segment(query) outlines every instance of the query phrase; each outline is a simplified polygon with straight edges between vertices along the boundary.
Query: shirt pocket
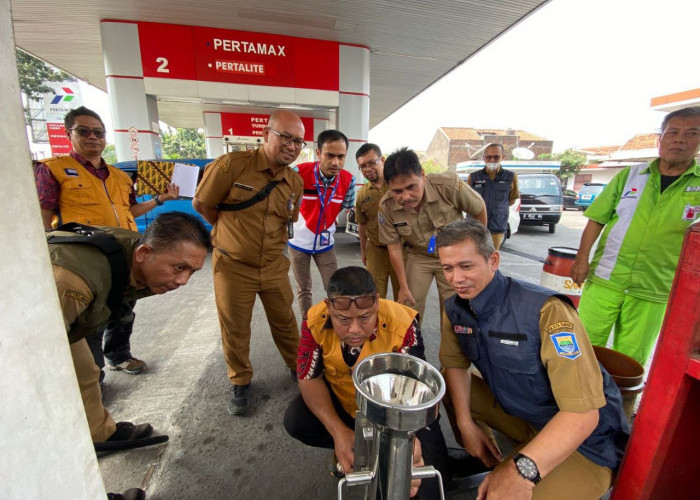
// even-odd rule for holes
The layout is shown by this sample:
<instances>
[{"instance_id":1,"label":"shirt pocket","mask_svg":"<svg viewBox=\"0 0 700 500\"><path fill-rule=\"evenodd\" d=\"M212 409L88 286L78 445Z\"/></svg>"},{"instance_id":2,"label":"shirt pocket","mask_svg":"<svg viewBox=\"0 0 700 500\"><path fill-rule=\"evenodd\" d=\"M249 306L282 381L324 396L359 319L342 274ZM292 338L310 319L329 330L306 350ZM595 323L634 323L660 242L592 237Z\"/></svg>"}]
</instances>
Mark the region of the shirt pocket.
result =
<instances>
[{"instance_id":1,"label":"shirt pocket","mask_svg":"<svg viewBox=\"0 0 700 500\"><path fill-rule=\"evenodd\" d=\"M394 226L396 230L399 235L404 237L409 236L412 234L412 229L409 223L405 225L398 226Z\"/></svg>"},{"instance_id":2,"label":"shirt pocket","mask_svg":"<svg viewBox=\"0 0 700 500\"><path fill-rule=\"evenodd\" d=\"M68 197L75 200L82 205L97 205L98 201L97 196L93 194L93 189L92 185L83 181L79 178L66 180L63 184L62 187Z\"/></svg>"}]
</instances>

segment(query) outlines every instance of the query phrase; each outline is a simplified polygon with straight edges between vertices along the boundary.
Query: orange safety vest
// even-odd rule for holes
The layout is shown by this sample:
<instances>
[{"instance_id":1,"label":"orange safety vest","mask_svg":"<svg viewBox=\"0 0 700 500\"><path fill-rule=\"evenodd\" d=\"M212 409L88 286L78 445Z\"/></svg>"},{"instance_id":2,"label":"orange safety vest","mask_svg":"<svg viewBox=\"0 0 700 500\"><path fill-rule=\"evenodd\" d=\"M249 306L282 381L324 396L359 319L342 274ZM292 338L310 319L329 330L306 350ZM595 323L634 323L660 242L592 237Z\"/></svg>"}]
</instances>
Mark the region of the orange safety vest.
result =
<instances>
[{"instance_id":1,"label":"orange safety vest","mask_svg":"<svg viewBox=\"0 0 700 500\"><path fill-rule=\"evenodd\" d=\"M48 167L60 185L59 204L59 219L61 223L76 222L89 225L109 226L122 228L137 231L137 226L130 210L129 197L132 190L133 182L128 174L107 164L110 173L104 182L92 174L77 161L69 156L62 156L42 160Z\"/></svg>"},{"instance_id":2,"label":"orange safety vest","mask_svg":"<svg viewBox=\"0 0 700 500\"><path fill-rule=\"evenodd\" d=\"M321 347L323 355L324 376L345 411L354 418L357 410L356 393L352 377L352 371L361 361L369 356L380 353L397 352L401 349L406 332L416 317L417 311L392 301L379 298L379 305L376 336L374 341L366 341L353 367L349 367L344 361L342 353L341 342L332 328L325 328L330 315L324 301L309 308L307 319L307 324L317 344Z\"/></svg>"}]
</instances>

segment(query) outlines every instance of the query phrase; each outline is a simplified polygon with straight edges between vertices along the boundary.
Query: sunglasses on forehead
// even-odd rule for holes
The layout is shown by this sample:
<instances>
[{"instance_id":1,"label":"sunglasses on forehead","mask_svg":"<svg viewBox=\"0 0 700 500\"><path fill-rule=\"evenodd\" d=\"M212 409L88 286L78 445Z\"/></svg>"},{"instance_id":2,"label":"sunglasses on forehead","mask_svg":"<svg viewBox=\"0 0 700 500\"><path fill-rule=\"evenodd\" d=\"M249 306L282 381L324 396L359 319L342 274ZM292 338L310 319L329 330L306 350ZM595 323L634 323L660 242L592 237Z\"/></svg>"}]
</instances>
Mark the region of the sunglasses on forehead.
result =
<instances>
[{"instance_id":1,"label":"sunglasses on forehead","mask_svg":"<svg viewBox=\"0 0 700 500\"><path fill-rule=\"evenodd\" d=\"M90 137L90 135L94 135L95 137L100 139L105 137L106 133L107 132L103 129L96 128L92 129L84 126L78 126L68 130L77 132L80 136L86 138Z\"/></svg>"},{"instance_id":2,"label":"sunglasses on forehead","mask_svg":"<svg viewBox=\"0 0 700 500\"><path fill-rule=\"evenodd\" d=\"M349 297L341 296L329 298L329 300L333 307L338 310L348 310L354 302L358 309L366 309L371 307L375 303L377 298L376 295L366 295L368 296Z\"/></svg>"}]
</instances>

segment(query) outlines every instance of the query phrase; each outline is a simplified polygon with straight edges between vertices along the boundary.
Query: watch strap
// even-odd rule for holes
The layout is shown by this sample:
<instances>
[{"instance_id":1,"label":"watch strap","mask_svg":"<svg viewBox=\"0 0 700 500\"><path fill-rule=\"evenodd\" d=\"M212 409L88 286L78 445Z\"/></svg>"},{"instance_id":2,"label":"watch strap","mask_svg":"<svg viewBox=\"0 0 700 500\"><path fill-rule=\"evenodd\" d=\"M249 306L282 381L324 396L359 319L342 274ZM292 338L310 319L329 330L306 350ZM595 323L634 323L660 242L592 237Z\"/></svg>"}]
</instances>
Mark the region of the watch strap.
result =
<instances>
[{"instance_id":1,"label":"watch strap","mask_svg":"<svg viewBox=\"0 0 700 500\"><path fill-rule=\"evenodd\" d=\"M154 198L155 201L157 206L161 206L165 203L160 199L160 195L156 195Z\"/></svg>"}]
</instances>

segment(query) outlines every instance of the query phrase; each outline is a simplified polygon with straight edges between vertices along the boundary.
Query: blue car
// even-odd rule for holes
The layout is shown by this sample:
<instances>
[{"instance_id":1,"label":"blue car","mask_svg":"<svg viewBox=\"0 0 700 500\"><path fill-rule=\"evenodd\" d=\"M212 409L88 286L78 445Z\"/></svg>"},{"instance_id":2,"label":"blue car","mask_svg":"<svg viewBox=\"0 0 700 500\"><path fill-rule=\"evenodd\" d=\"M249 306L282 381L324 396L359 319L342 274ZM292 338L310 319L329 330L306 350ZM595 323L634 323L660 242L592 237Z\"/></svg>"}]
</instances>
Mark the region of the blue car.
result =
<instances>
[{"instance_id":1,"label":"blue car","mask_svg":"<svg viewBox=\"0 0 700 500\"><path fill-rule=\"evenodd\" d=\"M193 209L191 197L169 201L162 206L159 206L135 219L138 227L139 232L143 232L148 225L160 214L166 212L179 211L188 213L197 216L211 232L212 227L202 216ZM200 181L205 166L214 160L210 159L187 159L167 160L156 160L158 161L184 163L184 164L195 165L200 168ZM137 161L133 160L131 161L119 162L114 164L115 167L119 168L129 174L136 183L137 179ZM147 201L153 197L150 195L142 195L137 198L139 202Z\"/></svg>"},{"instance_id":2,"label":"blue car","mask_svg":"<svg viewBox=\"0 0 700 500\"><path fill-rule=\"evenodd\" d=\"M602 183L585 183L578 192L578 196L576 202L576 207L582 211L586 209L603 190L606 184Z\"/></svg>"}]
</instances>

